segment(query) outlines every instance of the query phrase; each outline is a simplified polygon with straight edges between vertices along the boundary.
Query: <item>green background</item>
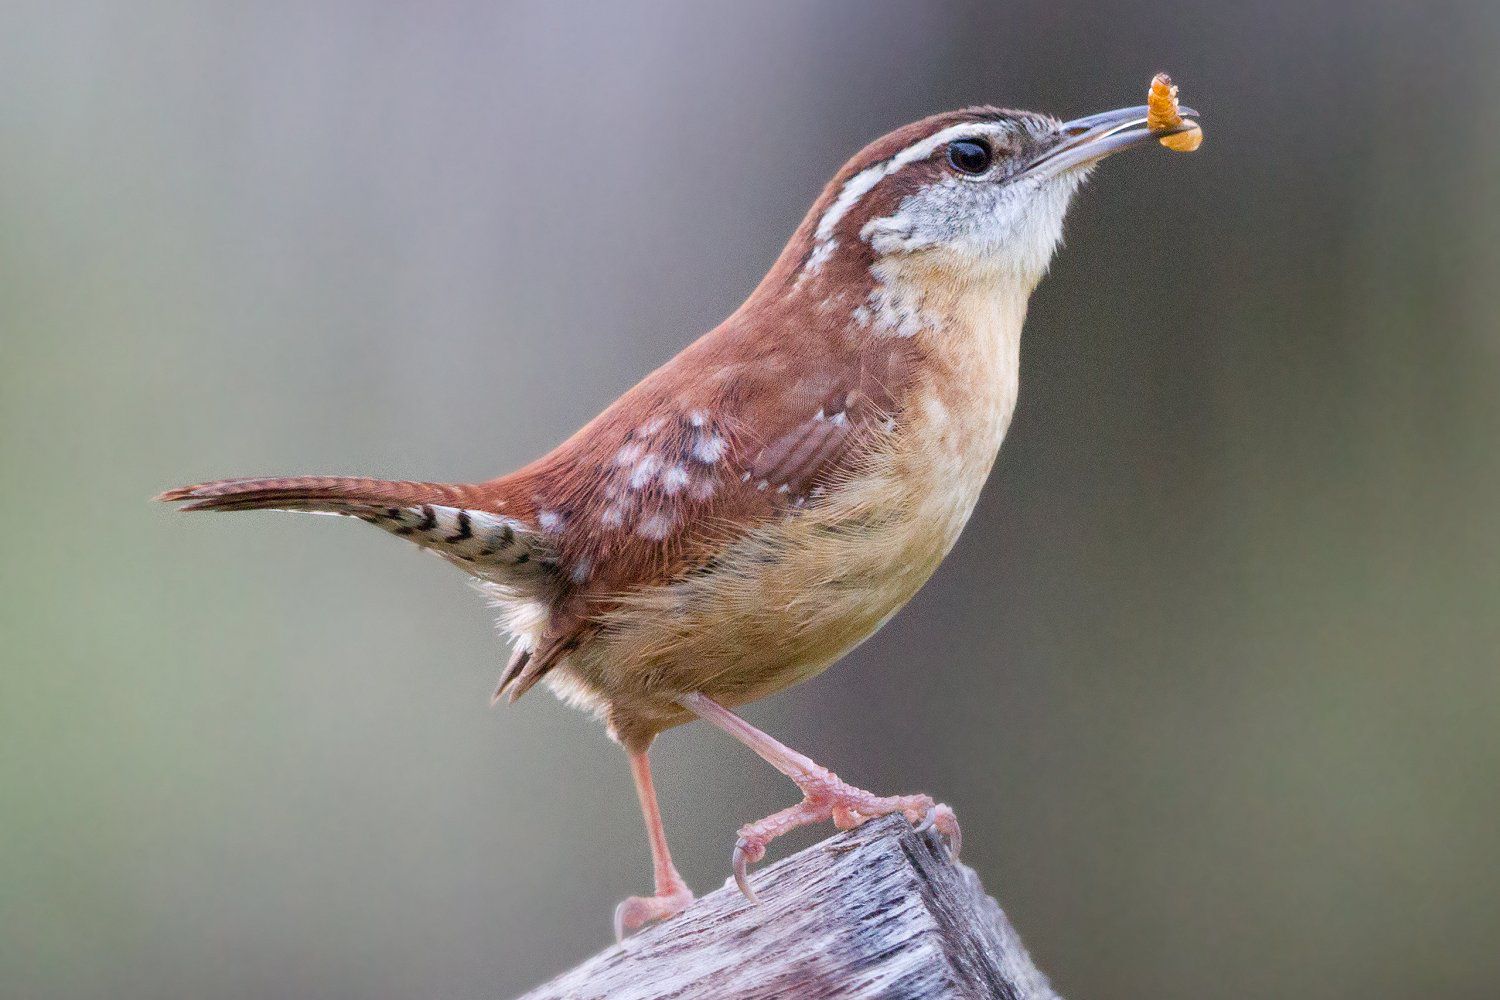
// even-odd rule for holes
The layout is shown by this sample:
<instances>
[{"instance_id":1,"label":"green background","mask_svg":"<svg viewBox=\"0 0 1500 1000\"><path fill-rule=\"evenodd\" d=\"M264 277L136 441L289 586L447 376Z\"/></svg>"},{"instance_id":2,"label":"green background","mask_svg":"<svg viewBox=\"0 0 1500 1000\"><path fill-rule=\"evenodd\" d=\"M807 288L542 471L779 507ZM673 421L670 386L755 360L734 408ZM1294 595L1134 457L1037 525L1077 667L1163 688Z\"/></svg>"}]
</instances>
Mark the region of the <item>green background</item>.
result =
<instances>
[{"instance_id":1,"label":"green background","mask_svg":"<svg viewBox=\"0 0 1500 1000\"><path fill-rule=\"evenodd\" d=\"M272 514L184 518L146 502L161 487L228 474L323 472L452 479L488 478L548 449L665 357L732 310L759 278L828 176L867 139L931 111L982 101L1075 115L1138 102L1151 73L1168 68L1203 115L1208 141L1194 157L1149 150L1109 162L1075 205L1067 245L1032 304L1018 417L971 527L930 586L876 638L820 679L746 710L749 717L857 783L882 791L929 790L958 808L967 854L1064 995L1083 998L1500 996L1500 453L1500 5L1396 2L627 4L67 2L0 6L0 944L0 993L7 997L506 997L605 945L614 901L648 886L647 853L624 759L593 723L538 692L510 710L486 707L503 655L480 599L450 567L356 524ZM700 893L722 882L736 825L794 801L792 786L718 735L694 725L659 741L658 777L674 849Z\"/></svg>"}]
</instances>

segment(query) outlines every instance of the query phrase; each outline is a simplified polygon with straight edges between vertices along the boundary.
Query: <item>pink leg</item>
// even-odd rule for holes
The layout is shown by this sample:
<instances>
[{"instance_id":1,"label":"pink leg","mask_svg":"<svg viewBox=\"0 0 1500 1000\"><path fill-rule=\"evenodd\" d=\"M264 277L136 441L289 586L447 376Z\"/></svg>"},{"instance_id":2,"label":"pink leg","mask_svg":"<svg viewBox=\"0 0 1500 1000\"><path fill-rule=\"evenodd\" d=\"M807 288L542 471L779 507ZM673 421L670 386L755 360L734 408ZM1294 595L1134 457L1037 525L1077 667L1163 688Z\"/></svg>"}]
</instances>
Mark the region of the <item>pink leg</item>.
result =
<instances>
[{"instance_id":1,"label":"pink leg","mask_svg":"<svg viewBox=\"0 0 1500 1000\"><path fill-rule=\"evenodd\" d=\"M879 797L841 781L836 775L769 736L706 696L694 693L678 699L690 711L733 736L793 781L805 793L803 802L741 828L733 856L734 877L743 894L753 902L757 901L746 874L746 866L763 858L768 844L777 837L802 826L831 819L841 829L850 829L872 818L899 812L922 829L935 826L949 841L952 855L956 858L961 846L961 833L953 810L925 795Z\"/></svg>"},{"instance_id":2,"label":"pink leg","mask_svg":"<svg viewBox=\"0 0 1500 1000\"><path fill-rule=\"evenodd\" d=\"M650 922L673 916L692 902L694 896L677 871L671 858L652 779L647 750L628 752L631 768L646 825L653 861L655 895L650 897L630 897L620 903L615 910L614 925L617 940Z\"/></svg>"}]
</instances>

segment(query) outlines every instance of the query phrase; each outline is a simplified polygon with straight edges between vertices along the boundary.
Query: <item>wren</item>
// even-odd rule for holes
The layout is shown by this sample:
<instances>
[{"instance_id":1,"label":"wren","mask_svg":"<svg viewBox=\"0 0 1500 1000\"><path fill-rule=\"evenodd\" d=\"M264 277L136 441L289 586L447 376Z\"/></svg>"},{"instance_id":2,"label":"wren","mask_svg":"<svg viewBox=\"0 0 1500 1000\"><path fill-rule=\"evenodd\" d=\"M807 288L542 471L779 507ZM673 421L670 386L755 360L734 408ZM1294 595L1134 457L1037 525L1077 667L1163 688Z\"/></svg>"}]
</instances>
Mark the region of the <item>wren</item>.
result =
<instances>
[{"instance_id":1,"label":"wren","mask_svg":"<svg viewBox=\"0 0 1500 1000\"><path fill-rule=\"evenodd\" d=\"M435 553L483 583L515 645L494 697L513 700L542 681L566 702L596 714L629 756L654 859L655 894L623 901L614 915L617 935L678 912L694 898L672 863L653 788L647 750L660 732L695 719L705 719L747 745L802 789L801 803L740 828L731 866L742 891L754 899L746 869L780 833L829 818L843 828L892 812L939 829L956 856L960 831L952 810L924 795L878 796L854 787L743 721L729 710L814 676L881 627L917 592L953 546L976 504L1017 405L1020 334L1029 298L1058 246L1069 202L1092 168L1108 155L1198 127L1192 120L1153 129L1143 105L1064 122L1044 114L980 107L939 114L897 129L858 152L828 183L764 279L732 315L630 390L553 451L507 476L468 484L325 477L231 479L174 489L159 497L196 511L291 510L354 516Z\"/></svg>"}]
</instances>

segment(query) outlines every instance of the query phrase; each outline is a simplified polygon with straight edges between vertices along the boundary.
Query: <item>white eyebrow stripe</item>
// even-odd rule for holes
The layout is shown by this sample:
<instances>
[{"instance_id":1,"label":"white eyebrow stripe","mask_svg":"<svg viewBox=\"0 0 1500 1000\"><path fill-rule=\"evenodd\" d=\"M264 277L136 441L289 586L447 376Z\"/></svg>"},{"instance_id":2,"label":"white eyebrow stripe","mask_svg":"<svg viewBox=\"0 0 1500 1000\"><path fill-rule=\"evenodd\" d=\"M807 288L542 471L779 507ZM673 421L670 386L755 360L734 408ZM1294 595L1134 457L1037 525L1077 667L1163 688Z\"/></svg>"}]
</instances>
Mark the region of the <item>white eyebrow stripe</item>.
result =
<instances>
[{"instance_id":1,"label":"white eyebrow stripe","mask_svg":"<svg viewBox=\"0 0 1500 1000\"><path fill-rule=\"evenodd\" d=\"M829 241L836 226L859 201L883 179L908 164L926 159L940 146L956 138L977 135L985 136L1010 135L1014 131L1009 122L964 122L941 130L903 149L889 159L860 171L846 182L833 202L821 217L815 231L814 249L809 261L819 256L818 251ZM826 259L826 252L821 256Z\"/></svg>"}]
</instances>

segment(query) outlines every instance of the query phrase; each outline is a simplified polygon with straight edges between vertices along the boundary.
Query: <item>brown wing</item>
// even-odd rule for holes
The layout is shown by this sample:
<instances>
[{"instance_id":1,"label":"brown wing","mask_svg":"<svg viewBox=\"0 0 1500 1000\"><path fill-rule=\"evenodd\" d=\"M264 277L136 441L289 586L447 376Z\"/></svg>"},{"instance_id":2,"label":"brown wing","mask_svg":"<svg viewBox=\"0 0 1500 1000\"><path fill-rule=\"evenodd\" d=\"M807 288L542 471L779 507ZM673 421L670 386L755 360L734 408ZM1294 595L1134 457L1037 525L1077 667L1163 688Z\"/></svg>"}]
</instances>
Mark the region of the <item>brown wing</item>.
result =
<instances>
[{"instance_id":1,"label":"brown wing","mask_svg":"<svg viewBox=\"0 0 1500 1000\"><path fill-rule=\"evenodd\" d=\"M913 362L911 341L895 338L870 338L846 351L804 349L800 364L789 364L785 354L729 353L705 365L686 355L641 385L549 457L503 482L508 493L527 507L541 530L555 536L563 570L575 588L601 597L663 582L699 566L732 538L768 518L792 515L856 465L874 435L890 429L901 412Z\"/></svg>"}]
</instances>

